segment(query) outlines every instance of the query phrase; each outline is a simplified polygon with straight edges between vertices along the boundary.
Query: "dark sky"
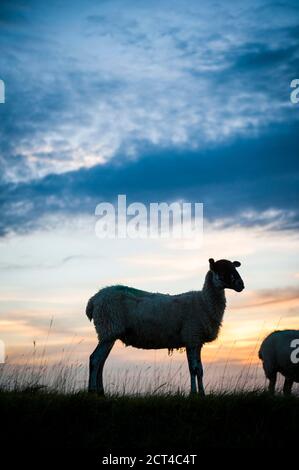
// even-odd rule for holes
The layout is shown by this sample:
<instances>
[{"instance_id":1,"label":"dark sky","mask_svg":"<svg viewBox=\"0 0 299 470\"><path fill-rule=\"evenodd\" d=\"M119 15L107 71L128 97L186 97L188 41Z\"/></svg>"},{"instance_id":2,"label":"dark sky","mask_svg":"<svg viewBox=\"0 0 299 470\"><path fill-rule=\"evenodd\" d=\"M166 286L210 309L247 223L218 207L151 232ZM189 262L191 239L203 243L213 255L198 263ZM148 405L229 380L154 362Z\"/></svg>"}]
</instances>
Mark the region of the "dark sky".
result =
<instances>
[{"instance_id":1,"label":"dark sky","mask_svg":"<svg viewBox=\"0 0 299 470\"><path fill-rule=\"evenodd\" d=\"M1 206L1 234L29 231L43 223L45 216L59 214L71 218L79 214L93 214L95 205L102 200L112 201L123 192L133 201L171 201L179 199L204 202L207 218L227 218L231 224L262 224L272 218L276 228L298 228L298 140L299 106L290 102L290 83L299 73L299 9L296 2L225 2L213 5L209 2L187 2L83 1L72 2L72 7L56 0L47 4L35 1L21 2L1 1L0 12L2 50L0 75L6 86L6 103L0 105Z\"/></svg>"}]
</instances>

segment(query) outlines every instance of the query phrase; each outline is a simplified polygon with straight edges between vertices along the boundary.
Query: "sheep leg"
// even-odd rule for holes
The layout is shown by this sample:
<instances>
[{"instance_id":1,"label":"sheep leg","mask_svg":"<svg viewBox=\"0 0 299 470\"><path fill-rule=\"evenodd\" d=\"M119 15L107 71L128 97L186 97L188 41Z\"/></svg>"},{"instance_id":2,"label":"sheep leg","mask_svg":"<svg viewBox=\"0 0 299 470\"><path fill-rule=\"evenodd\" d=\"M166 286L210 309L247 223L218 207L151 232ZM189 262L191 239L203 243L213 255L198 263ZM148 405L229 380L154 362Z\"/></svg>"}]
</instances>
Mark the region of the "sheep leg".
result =
<instances>
[{"instance_id":1,"label":"sheep leg","mask_svg":"<svg viewBox=\"0 0 299 470\"><path fill-rule=\"evenodd\" d=\"M283 389L284 396L285 395L289 395L291 394L291 390L293 385L293 381L291 379L287 378L285 378Z\"/></svg>"},{"instance_id":2,"label":"sheep leg","mask_svg":"<svg viewBox=\"0 0 299 470\"><path fill-rule=\"evenodd\" d=\"M89 378L88 391L91 392L95 392L96 390L96 358L98 354L98 352L100 348L100 344L98 344L96 348L90 356L89 359Z\"/></svg>"},{"instance_id":3,"label":"sheep leg","mask_svg":"<svg viewBox=\"0 0 299 470\"><path fill-rule=\"evenodd\" d=\"M268 389L271 394L273 394L275 393L275 389L277 377L277 373L276 372L272 374L268 377L269 379L269 387Z\"/></svg>"},{"instance_id":4,"label":"sheep leg","mask_svg":"<svg viewBox=\"0 0 299 470\"><path fill-rule=\"evenodd\" d=\"M205 396L205 393L203 383L203 368L201 358L201 350L202 346L200 346L198 350L197 368L196 371L198 386L198 392L201 396Z\"/></svg>"},{"instance_id":5,"label":"sheep leg","mask_svg":"<svg viewBox=\"0 0 299 470\"><path fill-rule=\"evenodd\" d=\"M97 373L97 383L96 387L97 389L97 393L100 395L104 395L103 380L103 370L105 362L114 344L114 342L115 341L107 343L103 343L103 349L101 352L102 355L100 361Z\"/></svg>"},{"instance_id":6,"label":"sheep leg","mask_svg":"<svg viewBox=\"0 0 299 470\"><path fill-rule=\"evenodd\" d=\"M98 344L98 345L90 357L89 368L89 386L88 388L89 392L96 392L102 395L104 394L102 377L104 364L115 342L104 342Z\"/></svg>"},{"instance_id":7,"label":"sheep leg","mask_svg":"<svg viewBox=\"0 0 299 470\"><path fill-rule=\"evenodd\" d=\"M198 355L198 348L186 348L187 354L188 363L189 367L191 383L191 394L193 394L197 393L196 380L197 377L198 387L198 392L202 395L204 395L204 391L202 381L203 371L200 356L200 349Z\"/></svg>"},{"instance_id":8,"label":"sheep leg","mask_svg":"<svg viewBox=\"0 0 299 470\"><path fill-rule=\"evenodd\" d=\"M186 348L188 363L190 375L191 383L191 394L195 394L197 392L196 385L196 349L194 348Z\"/></svg>"}]
</instances>

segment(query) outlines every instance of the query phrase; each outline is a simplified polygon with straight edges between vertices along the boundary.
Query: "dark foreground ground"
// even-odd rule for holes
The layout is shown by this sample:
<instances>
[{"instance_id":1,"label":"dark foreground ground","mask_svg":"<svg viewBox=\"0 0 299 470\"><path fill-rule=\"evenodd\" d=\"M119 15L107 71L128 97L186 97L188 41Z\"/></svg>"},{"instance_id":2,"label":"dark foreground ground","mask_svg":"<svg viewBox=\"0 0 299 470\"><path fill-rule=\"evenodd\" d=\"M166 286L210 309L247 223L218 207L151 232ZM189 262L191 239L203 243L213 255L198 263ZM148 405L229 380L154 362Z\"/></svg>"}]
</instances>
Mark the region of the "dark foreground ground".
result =
<instances>
[{"instance_id":1,"label":"dark foreground ground","mask_svg":"<svg viewBox=\"0 0 299 470\"><path fill-rule=\"evenodd\" d=\"M247 447L273 447L277 448L294 445L298 438L299 408L299 397L285 398L281 396L272 397L265 394L253 393L210 395L203 399L197 397L189 398L181 396L128 397L100 398L83 393L68 395L44 393L31 391L23 392L0 392L1 446L13 442L15 448L26 446L58 448L86 448L102 450L139 449L147 452L154 448L163 451L183 449L194 452L204 448Z\"/></svg>"}]
</instances>

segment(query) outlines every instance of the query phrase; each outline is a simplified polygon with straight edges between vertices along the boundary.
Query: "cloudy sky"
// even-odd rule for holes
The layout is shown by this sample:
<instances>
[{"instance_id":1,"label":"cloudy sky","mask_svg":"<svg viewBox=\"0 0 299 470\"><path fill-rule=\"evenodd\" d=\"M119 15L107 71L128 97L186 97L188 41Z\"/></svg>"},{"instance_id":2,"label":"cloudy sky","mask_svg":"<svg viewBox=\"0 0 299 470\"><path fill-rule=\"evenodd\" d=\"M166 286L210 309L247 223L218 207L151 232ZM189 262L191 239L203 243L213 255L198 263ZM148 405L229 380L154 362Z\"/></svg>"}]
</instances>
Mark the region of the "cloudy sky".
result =
<instances>
[{"instance_id":1,"label":"cloudy sky","mask_svg":"<svg viewBox=\"0 0 299 470\"><path fill-rule=\"evenodd\" d=\"M230 360L241 363L256 360L255 350L259 338L274 327L299 327L299 279L298 140L299 106L290 102L290 82L299 76L299 10L297 2L245 1L208 2L169 0L156 1L96 0L38 2L34 0L0 1L1 79L5 82L6 102L0 105L1 213L0 225L1 285L0 337L5 341L8 356L15 361L31 349L34 340L38 345L47 342L47 355L56 361L65 345L77 345L74 353L84 362L95 345L96 337L84 314L86 301L100 286L123 283L149 290L174 293L201 288L209 257L239 259L246 289L242 294L228 293L228 306L223 331L217 342L207 348L206 361L223 361L233 346ZM95 206L102 201L114 202L118 194L126 194L129 202L191 201L204 203L204 236L202 244L164 240L99 240L95 234ZM138 352L116 345L109 366L139 362L168 361L166 352Z\"/></svg>"}]
</instances>

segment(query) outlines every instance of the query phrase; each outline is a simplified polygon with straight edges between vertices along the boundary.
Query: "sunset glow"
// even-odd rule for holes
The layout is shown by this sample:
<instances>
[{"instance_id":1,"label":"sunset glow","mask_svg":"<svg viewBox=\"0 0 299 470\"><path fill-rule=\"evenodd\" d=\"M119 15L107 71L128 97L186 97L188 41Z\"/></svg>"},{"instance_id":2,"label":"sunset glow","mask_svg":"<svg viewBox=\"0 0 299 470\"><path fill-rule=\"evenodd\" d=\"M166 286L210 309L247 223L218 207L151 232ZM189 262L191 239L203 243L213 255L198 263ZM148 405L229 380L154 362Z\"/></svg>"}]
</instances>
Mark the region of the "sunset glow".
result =
<instances>
[{"instance_id":1,"label":"sunset glow","mask_svg":"<svg viewBox=\"0 0 299 470\"><path fill-rule=\"evenodd\" d=\"M274 329L299 329L298 133L299 105L290 101L290 84L298 71L298 11L293 4L273 4L260 0L253 7L251 2L224 2L218 16L209 2L154 2L114 1L108 2L76 1L67 12L68 28L62 20L64 7L56 0L43 4L34 0L14 6L4 1L0 35L5 47L0 77L5 85L5 103L0 103L1 204L0 241L0 338L6 346L6 367L46 361L49 366L65 361L86 368L89 356L97 344L96 332L84 313L88 299L103 286L123 284L148 291L174 294L202 288L209 257L241 261L240 272L246 288L242 293L227 290L227 307L218 340L204 347L203 359L206 366L213 365L217 380L224 364L230 364L231 372L254 365L261 369L258 353L261 340ZM191 239L131 238L99 239L96 235L96 206L102 202L115 203L119 194L125 194L128 202L138 202L146 205L159 202L203 203L203 237L199 233ZM165 366L171 363L181 365L187 371L185 355L175 351L171 358L166 351L135 350L117 342L107 363L105 373L112 374L117 370Z\"/></svg>"}]
</instances>

